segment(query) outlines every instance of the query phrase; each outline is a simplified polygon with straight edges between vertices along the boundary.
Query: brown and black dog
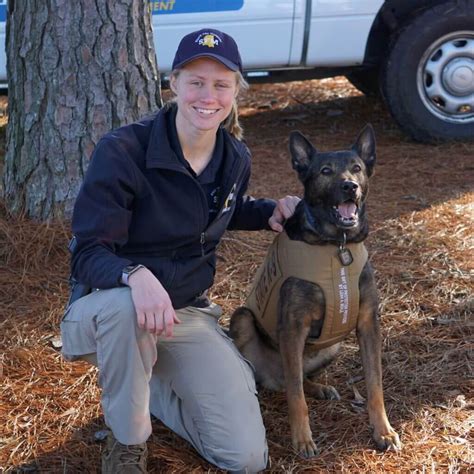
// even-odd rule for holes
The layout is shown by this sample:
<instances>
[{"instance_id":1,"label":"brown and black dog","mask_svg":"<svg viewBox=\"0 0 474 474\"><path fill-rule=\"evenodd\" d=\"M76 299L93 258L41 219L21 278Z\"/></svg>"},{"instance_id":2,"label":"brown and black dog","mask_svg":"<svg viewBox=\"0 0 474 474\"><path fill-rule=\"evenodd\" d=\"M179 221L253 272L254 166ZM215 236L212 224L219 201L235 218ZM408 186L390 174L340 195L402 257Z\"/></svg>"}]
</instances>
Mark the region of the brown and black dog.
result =
<instances>
[{"instance_id":1,"label":"brown and black dog","mask_svg":"<svg viewBox=\"0 0 474 474\"><path fill-rule=\"evenodd\" d=\"M373 437L378 449L401 449L399 437L388 422L383 399L380 334L377 292L373 274L363 242L368 234L366 211L369 178L376 162L374 129L368 124L360 133L353 147L348 150L329 152L318 152L300 132L292 132L289 143L292 165L304 187L304 197L298 205L294 214L286 223L284 232L277 236L257 274L245 306L238 308L231 317L230 334L239 350L255 366L257 383L271 390L286 390L293 447L306 457L314 456L317 451L309 424L308 411L304 392L321 399L340 399L336 388L316 383L312 379L320 369L328 365L339 351L340 341L356 328L365 377L370 422L373 428Z\"/></svg>"}]
</instances>

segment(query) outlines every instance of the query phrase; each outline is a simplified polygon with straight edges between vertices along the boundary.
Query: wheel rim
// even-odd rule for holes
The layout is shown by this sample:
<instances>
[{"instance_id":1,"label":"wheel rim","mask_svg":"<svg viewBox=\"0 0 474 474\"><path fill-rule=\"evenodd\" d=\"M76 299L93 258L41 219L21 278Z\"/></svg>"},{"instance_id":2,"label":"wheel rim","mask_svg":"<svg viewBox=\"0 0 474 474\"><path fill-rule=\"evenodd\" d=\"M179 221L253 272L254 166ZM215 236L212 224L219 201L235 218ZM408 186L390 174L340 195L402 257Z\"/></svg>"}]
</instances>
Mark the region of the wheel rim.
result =
<instances>
[{"instance_id":1,"label":"wheel rim","mask_svg":"<svg viewBox=\"0 0 474 474\"><path fill-rule=\"evenodd\" d=\"M433 114L445 121L458 124L474 123L474 32L460 31L445 36L430 45L421 59L417 71L417 85L419 94L425 105Z\"/></svg>"}]
</instances>

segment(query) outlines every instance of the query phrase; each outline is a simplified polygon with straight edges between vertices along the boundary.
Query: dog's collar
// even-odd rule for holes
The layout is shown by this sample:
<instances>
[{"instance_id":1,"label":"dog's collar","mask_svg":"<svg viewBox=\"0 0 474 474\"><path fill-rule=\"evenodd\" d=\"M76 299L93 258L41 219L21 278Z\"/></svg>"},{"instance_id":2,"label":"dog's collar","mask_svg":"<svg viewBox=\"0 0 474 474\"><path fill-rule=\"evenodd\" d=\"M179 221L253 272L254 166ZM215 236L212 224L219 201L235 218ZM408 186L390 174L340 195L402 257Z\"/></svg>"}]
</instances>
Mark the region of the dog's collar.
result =
<instances>
[{"instance_id":1,"label":"dog's collar","mask_svg":"<svg viewBox=\"0 0 474 474\"><path fill-rule=\"evenodd\" d=\"M341 239L338 239L337 241L339 248L338 253L338 257L342 265L345 266L351 265L353 261L353 257L350 251L346 246L347 237L346 232L342 232ZM318 234L316 227L316 221L312 213L311 213L309 205L308 206L304 201L305 229L313 233Z\"/></svg>"},{"instance_id":2,"label":"dog's collar","mask_svg":"<svg viewBox=\"0 0 474 474\"><path fill-rule=\"evenodd\" d=\"M310 206L304 201L303 202L304 206L305 224L306 229L312 232L317 234L318 232L316 228L316 223L315 219L310 210Z\"/></svg>"},{"instance_id":3,"label":"dog's collar","mask_svg":"<svg viewBox=\"0 0 474 474\"><path fill-rule=\"evenodd\" d=\"M346 247L347 240L347 236L345 232L342 232L342 238L339 242L339 246L341 249Z\"/></svg>"},{"instance_id":4,"label":"dog's collar","mask_svg":"<svg viewBox=\"0 0 474 474\"><path fill-rule=\"evenodd\" d=\"M316 227L316 220L312 214L310 206L303 200L304 209L305 223L304 222L305 229L319 235L319 233ZM335 239L338 245L343 248L346 246L346 241L347 237L345 232L342 232L342 238Z\"/></svg>"},{"instance_id":5,"label":"dog's collar","mask_svg":"<svg viewBox=\"0 0 474 474\"><path fill-rule=\"evenodd\" d=\"M343 232L343 238L342 242L340 242L339 246L338 257L342 265L345 266L351 265L353 262L353 257L351 252L346 246L346 234L347 233Z\"/></svg>"}]
</instances>

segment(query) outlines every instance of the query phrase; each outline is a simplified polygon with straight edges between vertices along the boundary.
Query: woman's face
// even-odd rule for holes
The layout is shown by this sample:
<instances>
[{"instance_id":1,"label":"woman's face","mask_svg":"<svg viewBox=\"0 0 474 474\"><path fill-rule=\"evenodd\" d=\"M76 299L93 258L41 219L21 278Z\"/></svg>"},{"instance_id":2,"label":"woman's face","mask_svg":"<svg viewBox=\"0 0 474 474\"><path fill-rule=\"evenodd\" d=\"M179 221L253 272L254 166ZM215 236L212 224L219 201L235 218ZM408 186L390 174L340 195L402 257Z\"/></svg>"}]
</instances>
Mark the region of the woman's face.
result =
<instances>
[{"instance_id":1,"label":"woman's face","mask_svg":"<svg viewBox=\"0 0 474 474\"><path fill-rule=\"evenodd\" d=\"M211 131L216 132L219 126L227 117L231 111L233 103L238 91L237 82L237 74L218 62L207 58L199 58L189 63L182 68L177 76L172 76L170 82L171 88L176 95L176 100L178 107L177 124L181 133L200 131Z\"/></svg>"}]
</instances>

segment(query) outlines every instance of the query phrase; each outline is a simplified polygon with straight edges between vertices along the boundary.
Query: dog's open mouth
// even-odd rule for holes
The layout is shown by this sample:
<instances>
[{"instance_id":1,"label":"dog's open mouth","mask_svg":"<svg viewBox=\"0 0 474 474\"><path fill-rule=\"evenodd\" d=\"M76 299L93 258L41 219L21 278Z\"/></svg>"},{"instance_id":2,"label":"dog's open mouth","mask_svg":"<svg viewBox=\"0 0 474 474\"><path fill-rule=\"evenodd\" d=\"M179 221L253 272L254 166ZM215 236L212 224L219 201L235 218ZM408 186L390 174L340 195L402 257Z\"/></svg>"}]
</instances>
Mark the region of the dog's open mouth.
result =
<instances>
[{"instance_id":1,"label":"dog's open mouth","mask_svg":"<svg viewBox=\"0 0 474 474\"><path fill-rule=\"evenodd\" d=\"M354 227L358 222L358 207L356 203L352 200L348 200L334 207L335 214L339 224L345 227Z\"/></svg>"}]
</instances>

